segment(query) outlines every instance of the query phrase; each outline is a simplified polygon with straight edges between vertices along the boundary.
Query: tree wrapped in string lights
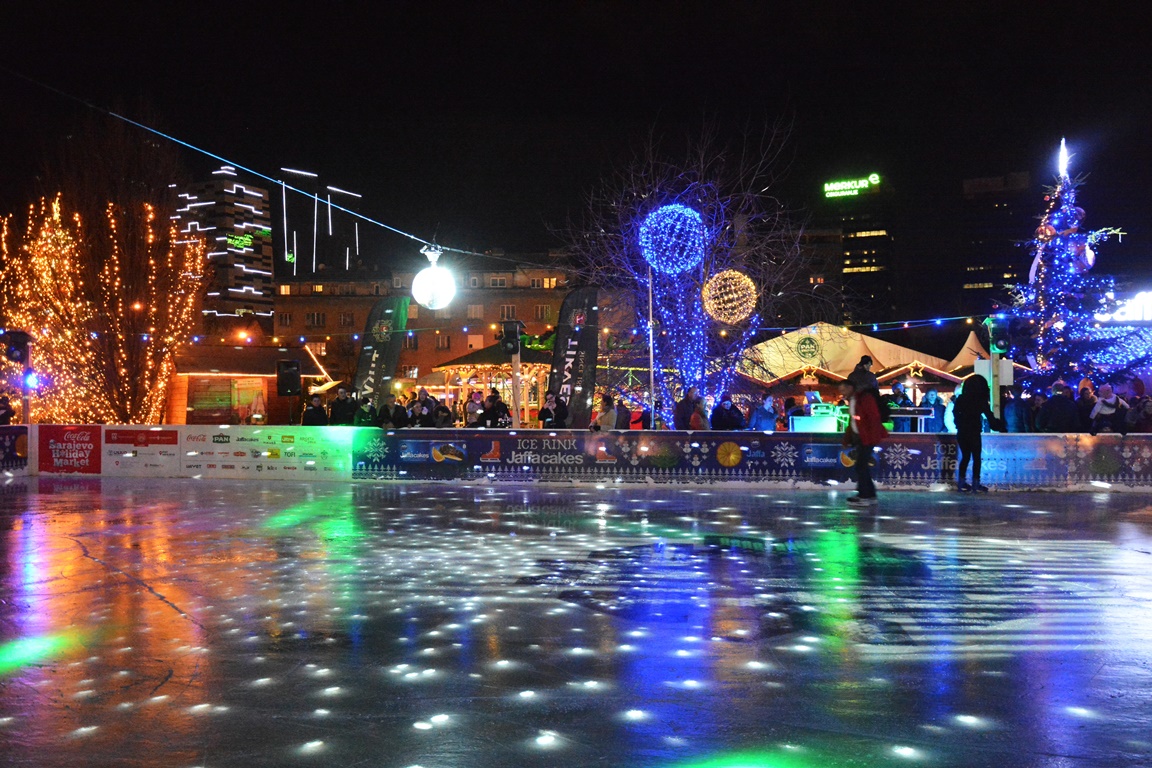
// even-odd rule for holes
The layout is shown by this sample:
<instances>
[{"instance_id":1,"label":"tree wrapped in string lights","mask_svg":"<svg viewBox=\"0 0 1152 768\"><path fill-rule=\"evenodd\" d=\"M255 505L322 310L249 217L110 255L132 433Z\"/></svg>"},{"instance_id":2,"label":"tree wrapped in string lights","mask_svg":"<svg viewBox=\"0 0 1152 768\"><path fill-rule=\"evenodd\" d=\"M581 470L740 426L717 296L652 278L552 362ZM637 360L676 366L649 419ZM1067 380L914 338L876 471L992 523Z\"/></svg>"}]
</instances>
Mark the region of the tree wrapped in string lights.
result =
<instances>
[{"instance_id":1,"label":"tree wrapped in string lights","mask_svg":"<svg viewBox=\"0 0 1152 768\"><path fill-rule=\"evenodd\" d=\"M173 373L175 352L189 339L200 303L206 250L201 239L181 237L168 219L159 217L156 208L144 202L133 212L108 203L102 226L92 226L78 214L67 214L62 196L32 207L22 239L16 244L10 216L3 221L0 279L0 311L7 327L25 329L34 336L32 361L41 382L32 402L32 419L37 422L70 423L150 424L161 422L167 385Z\"/></svg>"},{"instance_id":2,"label":"tree wrapped in string lights","mask_svg":"<svg viewBox=\"0 0 1152 768\"><path fill-rule=\"evenodd\" d=\"M841 301L829 285L814 293L810 276L820 271L811 254L800 248L800 232L770 191L774 187L776 162L786 133L778 124L760 135L725 144L711 130L688 140L680 157L651 139L634 159L606 178L588 198L583 220L565 231L567 257L583 283L601 286L600 321L604 333L596 386L627 397L633 407L646 400L649 383L648 317L650 292L652 300L656 398L667 408L691 385L717 397L733 385L736 365L748 347L770 334L764 327L795 326L838 317Z\"/></svg>"},{"instance_id":3,"label":"tree wrapped in string lights","mask_svg":"<svg viewBox=\"0 0 1152 768\"><path fill-rule=\"evenodd\" d=\"M1026 379L1031 386L1046 386L1059 379L1074 385L1086 376L1099 383L1126 380L1134 369L1152 362L1152 334L1146 329L1101 324L1116 308L1113 277L1090 274L1096 262L1095 246L1121 231L1112 227L1088 231L1082 227L1086 212L1076 204L1077 181L1068 176L1068 153L1062 139L1056 185L1046 191L1047 206L1032 240L1028 244L1034 257L1028 284L1014 286L1010 357L1029 364L1033 371Z\"/></svg>"}]
</instances>

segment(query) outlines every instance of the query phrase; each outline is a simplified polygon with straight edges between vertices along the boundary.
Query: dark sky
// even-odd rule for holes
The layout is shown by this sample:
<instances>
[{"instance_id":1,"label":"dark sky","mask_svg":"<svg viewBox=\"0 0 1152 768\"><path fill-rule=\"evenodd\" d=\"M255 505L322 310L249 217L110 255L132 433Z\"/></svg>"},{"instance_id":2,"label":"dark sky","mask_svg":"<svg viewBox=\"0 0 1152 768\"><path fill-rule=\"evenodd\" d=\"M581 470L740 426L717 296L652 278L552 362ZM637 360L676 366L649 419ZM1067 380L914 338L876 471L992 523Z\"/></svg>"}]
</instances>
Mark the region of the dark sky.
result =
<instances>
[{"instance_id":1,"label":"dark sky","mask_svg":"<svg viewBox=\"0 0 1152 768\"><path fill-rule=\"evenodd\" d=\"M417 2L280 4L156 3L31 3L4 12L0 63L76 96L102 104L149 105L169 133L276 177L282 165L318 171L325 183L361 192L363 213L451 246L524 250L554 245L547 228L578 212L585 192L651 130L675 137L710 120L725 135L785 118L794 124L788 146L789 172L778 192L790 206L801 206L825 179L877 170L928 206L952 202L963 178L1030 170L1040 213L1040 186L1052 179L1054 150L1063 134L1076 154L1073 171L1091 174L1080 196L1090 226L1121 225L1130 233L1122 245L1104 248L1104 259L1139 260L1152 253L1148 182L1152 172L1152 62L1143 33L1148 12L1139 2L1122 11L1091 3L1019 3L623 2L447 3ZM32 197L37 155L71 126L83 107L0 71L0 211L18 210ZM216 164L189 152L186 160L201 174ZM1007 5L1043 8L1042 14L1002 9Z\"/></svg>"}]
</instances>

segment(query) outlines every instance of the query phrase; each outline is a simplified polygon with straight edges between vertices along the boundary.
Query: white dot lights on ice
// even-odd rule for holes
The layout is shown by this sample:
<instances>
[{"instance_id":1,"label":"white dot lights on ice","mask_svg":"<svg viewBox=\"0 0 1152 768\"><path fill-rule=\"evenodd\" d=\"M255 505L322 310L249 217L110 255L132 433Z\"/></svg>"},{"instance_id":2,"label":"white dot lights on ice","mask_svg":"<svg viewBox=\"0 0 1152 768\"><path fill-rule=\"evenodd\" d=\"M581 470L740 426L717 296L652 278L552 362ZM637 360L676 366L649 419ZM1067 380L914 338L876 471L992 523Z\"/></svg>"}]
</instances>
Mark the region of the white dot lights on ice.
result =
<instances>
[{"instance_id":1,"label":"white dot lights on ice","mask_svg":"<svg viewBox=\"0 0 1152 768\"><path fill-rule=\"evenodd\" d=\"M1060 496L1042 503L1053 515L1026 515L1036 503L1002 512L1028 521L1028 537L925 501L918 509L888 500L890 514L863 519L826 491L769 491L755 495L726 489L388 484L344 487L282 482L203 485L176 481L82 487L31 498L6 538L18 567L4 577L19 586L22 603L0 605L0 618L36 619L46 631L81 626L91 633L70 653L19 669L2 695L16 703L0 719L0 740L20 728L21 743L51 745L51 754L110 765L125 728L149 734L166 763L211 765L202 747L268 752L268 761L377 762L386 753L395 765L453 765L446 755L498 747L526 765L536 758L558 766L586 764L593 750L619 750L620 765L644 764L637 751L671 765L685 745L711 751L718 730L748 741L762 738L766 707L816 718L826 704L828 677L859 693L860 717L872 717L872 700L889 714L925 679L919 671L949 664L958 682L946 711L928 720L913 706L899 716L919 728L912 744L904 726L877 737L874 753L898 762L933 761L959 733L989 749L1016 721L1014 711L997 703L994 720L973 690L999 696L1007 686L1026 683L1015 661L1031 653L1107 654L1106 642L1139 655L1149 626L1117 601L1146 578L1143 561L1099 538L1042 534L1069 514ZM1027 722L1075 723L1088 739L1121 711L1070 666L1076 694L1028 700ZM783 722L779 738L819 758L820 740Z\"/></svg>"}]
</instances>

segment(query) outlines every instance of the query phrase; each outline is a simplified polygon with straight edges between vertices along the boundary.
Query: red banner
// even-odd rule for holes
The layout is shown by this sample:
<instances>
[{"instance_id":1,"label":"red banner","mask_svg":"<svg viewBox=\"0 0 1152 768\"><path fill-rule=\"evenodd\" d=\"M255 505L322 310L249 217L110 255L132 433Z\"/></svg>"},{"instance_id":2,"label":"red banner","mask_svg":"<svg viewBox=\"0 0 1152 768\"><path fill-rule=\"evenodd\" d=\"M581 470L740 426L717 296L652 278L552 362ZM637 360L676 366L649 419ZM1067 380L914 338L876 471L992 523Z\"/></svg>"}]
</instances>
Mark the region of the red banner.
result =
<instances>
[{"instance_id":1,"label":"red banner","mask_svg":"<svg viewBox=\"0 0 1152 768\"><path fill-rule=\"evenodd\" d=\"M54 474L73 473L97 475L101 473L101 427L97 425L76 426L68 425L39 425L38 464L39 472L43 474Z\"/></svg>"}]
</instances>

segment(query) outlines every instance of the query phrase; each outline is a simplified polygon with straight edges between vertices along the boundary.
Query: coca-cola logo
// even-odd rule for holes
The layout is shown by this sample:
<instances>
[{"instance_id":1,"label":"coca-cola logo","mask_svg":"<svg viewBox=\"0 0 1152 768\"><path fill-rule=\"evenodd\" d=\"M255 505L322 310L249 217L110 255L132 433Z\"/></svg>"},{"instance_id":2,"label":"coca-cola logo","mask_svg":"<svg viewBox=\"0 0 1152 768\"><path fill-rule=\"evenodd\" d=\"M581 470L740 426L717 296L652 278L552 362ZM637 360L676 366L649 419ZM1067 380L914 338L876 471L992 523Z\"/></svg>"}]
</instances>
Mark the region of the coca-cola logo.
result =
<instances>
[{"instance_id":1,"label":"coca-cola logo","mask_svg":"<svg viewBox=\"0 0 1152 768\"><path fill-rule=\"evenodd\" d=\"M64 434L62 439L66 442L82 442L86 443L92 441L92 433L89 431L71 431Z\"/></svg>"},{"instance_id":2,"label":"coca-cola logo","mask_svg":"<svg viewBox=\"0 0 1152 768\"><path fill-rule=\"evenodd\" d=\"M192 433L191 435L186 435L185 439L189 442L207 443L207 436L202 434L197 435Z\"/></svg>"}]
</instances>

